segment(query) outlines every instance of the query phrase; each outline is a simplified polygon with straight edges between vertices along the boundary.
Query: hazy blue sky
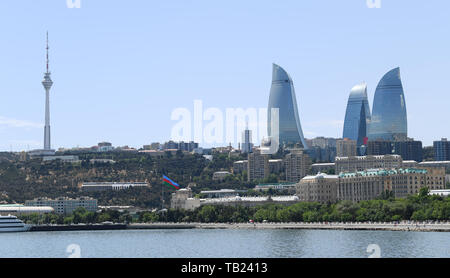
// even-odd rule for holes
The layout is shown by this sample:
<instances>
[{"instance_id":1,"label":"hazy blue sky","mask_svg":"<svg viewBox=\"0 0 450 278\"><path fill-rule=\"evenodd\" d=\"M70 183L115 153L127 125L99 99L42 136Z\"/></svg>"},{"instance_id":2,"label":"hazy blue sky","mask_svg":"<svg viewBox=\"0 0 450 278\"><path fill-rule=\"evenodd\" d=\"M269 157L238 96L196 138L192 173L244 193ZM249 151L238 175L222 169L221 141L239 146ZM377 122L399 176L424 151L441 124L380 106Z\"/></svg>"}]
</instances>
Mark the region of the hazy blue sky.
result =
<instances>
[{"instance_id":1,"label":"hazy blue sky","mask_svg":"<svg viewBox=\"0 0 450 278\"><path fill-rule=\"evenodd\" d=\"M54 84L51 94L52 147L91 146L102 140L110 141L116 146L128 145L138 147L151 142L168 140L175 121L170 120L172 109L182 106L192 110L194 99L202 100L204 107L230 108L267 107L271 81L271 68L273 61L285 68L294 80L301 122L306 137L324 136L341 137L348 95L353 85L364 81L368 83L369 102L372 106L374 90L380 78L390 69L400 66L407 107L409 136L422 140L426 146L442 137L450 137L447 123L449 102L450 30L450 1L381 0L381 9L368 9L366 0L292 1L236 0L163 0L81 0L82 9L68 9L65 0L1 0L0 5L0 63L1 67L0 150L23 150L43 147L44 91L41 82L45 68L45 31L50 31L51 67Z\"/></svg>"}]
</instances>

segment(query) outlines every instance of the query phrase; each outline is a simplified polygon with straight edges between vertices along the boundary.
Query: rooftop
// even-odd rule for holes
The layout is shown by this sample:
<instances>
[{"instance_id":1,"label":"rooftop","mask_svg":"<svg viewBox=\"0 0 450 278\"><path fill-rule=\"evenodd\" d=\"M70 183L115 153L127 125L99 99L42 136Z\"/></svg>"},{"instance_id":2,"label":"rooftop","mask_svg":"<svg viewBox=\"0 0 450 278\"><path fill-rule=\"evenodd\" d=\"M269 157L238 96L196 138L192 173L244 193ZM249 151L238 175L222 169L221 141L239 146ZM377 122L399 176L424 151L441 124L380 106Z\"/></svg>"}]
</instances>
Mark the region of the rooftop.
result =
<instances>
[{"instance_id":1,"label":"rooftop","mask_svg":"<svg viewBox=\"0 0 450 278\"><path fill-rule=\"evenodd\" d=\"M399 174L406 174L410 173L425 174L429 172L425 169L408 168L406 169L374 169L363 171L354 172L348 173L340 173L339 177L341 178L345 178L361 176L385 176Z\"/></svg>"},{"instance_id":2,"label":"rooftop","mask_svg":"<svg viewBox=\"0 0 450 278\"><path fill-rule=\"evenodd\" d=\"M306 180L323 179L336 179L340 177L337 175L330 175L322 173L318 173L317 175L313 176L307 176L302 179L302 180Z\"/></svg>"},{"instance_id":3,"label":"rooftop","mask_svg":"<svg viewBox=\"0 0 450 278\"><path fill-rule=\"evenodd\" d=\"M361 156L343 157L336 157L335 160L346 160L352 158L357 159L361 159L371 158L382 159L387 157L396 158L401 158L401 156L399 155L391 154L393 155L390 154L386 155L375 155Z\"/></svg>"}]
</instances>

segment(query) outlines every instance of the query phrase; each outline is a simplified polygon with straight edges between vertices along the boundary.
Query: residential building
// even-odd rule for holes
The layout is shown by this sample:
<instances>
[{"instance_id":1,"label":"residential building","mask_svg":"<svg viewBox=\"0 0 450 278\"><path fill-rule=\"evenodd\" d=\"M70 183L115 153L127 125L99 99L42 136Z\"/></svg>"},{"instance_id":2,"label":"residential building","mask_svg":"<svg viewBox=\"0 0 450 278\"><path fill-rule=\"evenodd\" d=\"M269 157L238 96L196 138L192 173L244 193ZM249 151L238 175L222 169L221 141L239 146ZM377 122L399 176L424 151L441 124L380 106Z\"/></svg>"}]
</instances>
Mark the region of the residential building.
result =
<instances>
[{"instance_id":1,"label":"residential building","mask_svg":"<svg viewBox=\"0 0 450 278\"><path fill-rule=\"evenodd\" d=\"M357 154L357 141L349 139L350 138L345 138L341 140L337 140L336 145L336 156L341 157L356 156Z\"/></svg>"},{"instance_id":2,"label":"residential building","mask_svg":"<svg viewBox=\"0 0 450 278\"><path fill-rule=\"evenodd\" d=\"M392 141L380 140L369 140L367 144L367 149L366 151L367 155L386 155L393 154L393 150Z\"/></svg>"},{"instance_id":3,"label":"residential building","mask_svg":"<svg viewBox=\"0 0 450 278\"><path fill-rule=\"evenodd\" d=\"M435 160L438 161L450 161L450 142L447 141L447 138L443 138L439 141L434 141L433 144Z\"/></svg>"},{"instance_id":4,"label":"residential building","mask_svg":"<svg viewBox=\"0 0 450 278\"><path fill-rule=\"evenodd\" d=\"M338 139L334 138L324 137L315 137L317 138L310 139L306 139L306 143L307 143L309 148L314 147L318 147L322 149L328 148L332 147L331 148L336 147L336 143Z\"/></svg>"},{"instance_id":5,"label":"residential building","mask_svg":"<svg viewBox=\"0 0 450 278\"><path fill-rule=\"evenodd\" d=\"M248 154L247 173L248 182L249 181L253 181L260 180L264 179L268 177L270 173L269 170L269 156L267 155L261 154L260 150L256 150L252 153Z\"/></svg>"},{"instance_id":6,"label":"residential building","mask_svg":"<svg viewBox=\"0 0 450 278\"><path fill-rule=\"evenodd\" d=\"M241 160L233 163L233 174L236 174L243 173L243 171L247 171L248 165L248 160Z\"/></svg>"},{"instance_id":7,"label":"residential building","mask_svg":"<svg viewBox=\"0 0 450 278\"><path fill-rule=\"evenodd\" d=\"M405 139L392 141L380 140L368 141L367 150L367 155L377 155L396 154L401 156L405 160L414 160L420 162L423 160L423 150L421 141L416 141L410 137Z\"/></svg>"},{"instance_id":8,"label":"residential building","mask_svg":"<svg viewBox=\"0 0 450 278\"><path fill-rule=\"evenodd\" d=\"M282 159L269 159L268 164L269 162L269 172L270 174L275 173L277 174L283 172L284 170L284 160Z\"/></svg>"},{"instance_id":9,"label":"residential building","mask_svg":"<svg viewBox=\"0 0 450 278\"><path fill-rule=\"evenodd\" d=\"M402 141L395 141L392 143L393 149L392 154L396 154L401 156L403 160L413 160L419 162L423 161L423 151L422 142L420 141L415 141L412 139L408 139L410 140Z\"/></svg>"},{"instance_id":10,"label":"residential building","mask_svg":"<svg viewBox=\"0 0 450 278\"><path fill-rule=\"evenodd\" d=\"M284 159L285 167L285 175L286 181L291 182L297 183L299 181L308 174L312 163L310 158L308 154L306 154L301 148L296 150L292 150L291 153L287 154Z\"/></svg>"}]
</instances>

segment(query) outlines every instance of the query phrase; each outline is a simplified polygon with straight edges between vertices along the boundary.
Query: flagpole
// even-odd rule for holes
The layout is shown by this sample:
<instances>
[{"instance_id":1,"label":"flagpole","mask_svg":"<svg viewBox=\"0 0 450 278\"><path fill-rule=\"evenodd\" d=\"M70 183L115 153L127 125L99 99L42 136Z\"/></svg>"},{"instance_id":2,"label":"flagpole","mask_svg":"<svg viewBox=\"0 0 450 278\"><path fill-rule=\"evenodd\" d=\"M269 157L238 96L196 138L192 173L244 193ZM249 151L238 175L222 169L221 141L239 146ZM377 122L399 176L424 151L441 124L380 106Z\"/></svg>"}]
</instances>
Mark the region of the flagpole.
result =
<instances>
[{"instance_id":1,"label":"flagpole","mask_svg":"<svg viewBox=\"0 0 450 278\"><path fill-rule=\"evenodd\" d=\"M165 187L164 183L162 183L161 198L161 204L162 208L161 208L163 211L164 207L164 185Z\"/></svg>"}]
</instances>

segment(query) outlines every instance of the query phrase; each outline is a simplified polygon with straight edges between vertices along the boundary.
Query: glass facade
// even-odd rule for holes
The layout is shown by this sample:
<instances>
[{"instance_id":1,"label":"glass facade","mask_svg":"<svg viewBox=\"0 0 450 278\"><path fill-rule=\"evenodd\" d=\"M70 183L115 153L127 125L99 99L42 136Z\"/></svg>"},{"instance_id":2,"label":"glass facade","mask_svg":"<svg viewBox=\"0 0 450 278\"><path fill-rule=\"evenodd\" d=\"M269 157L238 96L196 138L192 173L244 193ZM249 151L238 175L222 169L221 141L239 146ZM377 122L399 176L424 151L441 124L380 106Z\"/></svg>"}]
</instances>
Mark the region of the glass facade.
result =
<instances>
[{"instance_id":1,"label":"glass facade","mask_svg":"<svg viewBox=\"0 0 450 278\"><path fill-rule=\"evenodd\" d=\"M450 141L447 141L447 138L442 138L442 140L440 141L434 141L433 143L435 158L436 161L446 161L450 160Z\"/></svg>"},{"instance_id":2,"label":"glass facade","mask_svg":"<svg viewBox=\"0 0 450 278\"><path fill-rule=\"evenodd\" d=\"M271 108L279 108L279 138L280 145L301 144L306 149L308 148L303 135L298 112L296 96L292 79L285 70L274 63L273 68L273 75L268 108L268 135L271 136Z\"/></svg>"},{"instance_id":3,"label":"glass facade","mask_svg":"<svg viewBox=\"0 0 450 278\"><path fill-rule=\"evenodd\" d=\"M356 141L358 147L364 144L364 138L367 137L368 128L371 118L371 114L367 96L367 85L363 83L352 88L348 101L345 118L344 125L343 134L343 138L347 138Z\"/></svg>"},{"instance_id":4,"label":"glass facade","mask_svg":"<svg viewBox=\"0 0 450 278\"><path fill-rule=\"evenodd\" d=\"M369 140L374 140L378 139L387 140L401 140L407 138L407 114L403 88L400 76L400 68L395 68L383 76L378 85L375 92L372 114L371 121L369 127Z\"/></svg>"}]
</instances>

